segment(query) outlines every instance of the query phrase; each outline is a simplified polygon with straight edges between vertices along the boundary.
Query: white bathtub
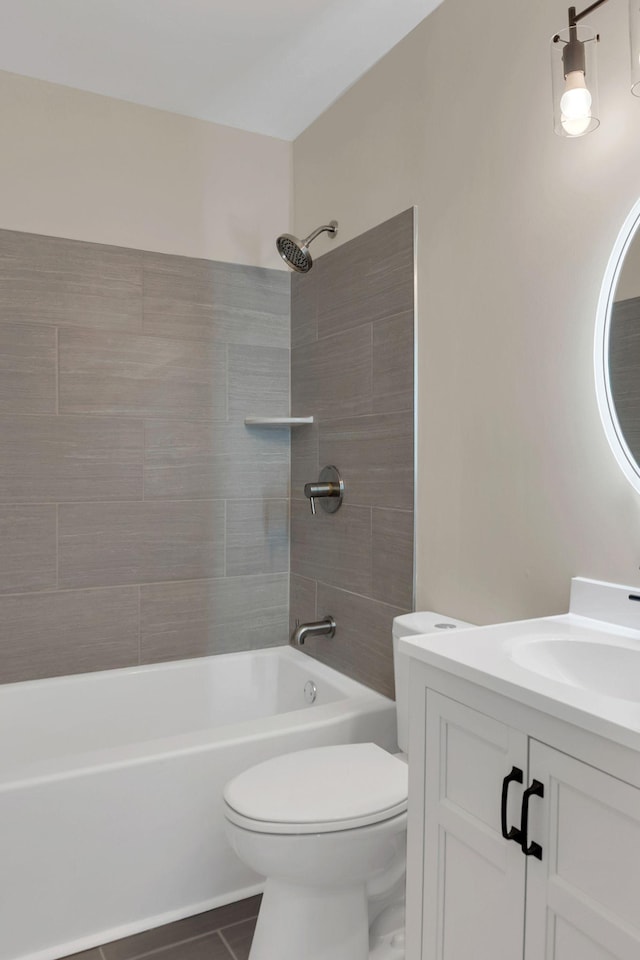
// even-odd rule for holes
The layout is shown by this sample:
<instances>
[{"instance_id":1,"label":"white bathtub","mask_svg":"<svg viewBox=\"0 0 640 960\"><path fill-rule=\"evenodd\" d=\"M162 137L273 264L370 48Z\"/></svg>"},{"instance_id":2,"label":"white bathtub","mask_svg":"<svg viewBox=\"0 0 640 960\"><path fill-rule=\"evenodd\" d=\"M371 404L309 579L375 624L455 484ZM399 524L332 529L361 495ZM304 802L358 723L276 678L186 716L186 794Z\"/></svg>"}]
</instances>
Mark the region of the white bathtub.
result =
<instances>
[{"instance_id":1,"label":"white bathtub","mask_svg":"<svg viewBox=\"0 0 640 960\"><path fill-rule=\"evenodd\" d=\"M289 647L0 686L0 960L51 960L251 895L260 889L260 879L237 860L223 837L221 792L230 777L264 758L314 745L371 740L388 749L395 749L395 704ZM305 702L304 687L309 679L317 685L315 704Z\"/></svg>"}]
</instances>

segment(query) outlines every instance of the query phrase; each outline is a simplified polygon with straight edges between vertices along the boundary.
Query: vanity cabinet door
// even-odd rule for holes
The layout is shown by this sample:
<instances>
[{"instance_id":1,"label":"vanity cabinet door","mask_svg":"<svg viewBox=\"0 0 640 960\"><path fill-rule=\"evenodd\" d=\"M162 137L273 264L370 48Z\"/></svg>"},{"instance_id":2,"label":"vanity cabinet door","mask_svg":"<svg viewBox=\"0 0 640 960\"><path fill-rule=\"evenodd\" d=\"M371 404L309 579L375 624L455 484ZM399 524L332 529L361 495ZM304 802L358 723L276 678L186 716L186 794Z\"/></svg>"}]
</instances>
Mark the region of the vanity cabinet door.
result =
<instances>
[{"instance_id":1,"label":"vanity cabinet door","mask_svg":"<svg viewBox=\"0 0 640 960\"><path fill-rule=\"evenodd\" d=\"M424 835L422 960L522 960L524 945L525 858L518 843L503 839L501 824L503 782L515 766L522 774L522 783L513 780L507 784L505 811L507 826L519 826L522 795L527 783L527 737L494 719L429 690L426 696L425 830Z\"/></svg>"},{"instance_id":2,"label":"vanity cabinet door","mask_svg":"<svg viewBox=\"0 0 640 960\"><path fill-rule=\"evenodd\" d=\"M640 790L532 739L530 743L529 765L532 776L543 783L544 798L533 798L530 806L529 839L542 845L542 860L527 856L527 892L525 960L638 960L640 956Z\"/></svg>"}]
</instances>

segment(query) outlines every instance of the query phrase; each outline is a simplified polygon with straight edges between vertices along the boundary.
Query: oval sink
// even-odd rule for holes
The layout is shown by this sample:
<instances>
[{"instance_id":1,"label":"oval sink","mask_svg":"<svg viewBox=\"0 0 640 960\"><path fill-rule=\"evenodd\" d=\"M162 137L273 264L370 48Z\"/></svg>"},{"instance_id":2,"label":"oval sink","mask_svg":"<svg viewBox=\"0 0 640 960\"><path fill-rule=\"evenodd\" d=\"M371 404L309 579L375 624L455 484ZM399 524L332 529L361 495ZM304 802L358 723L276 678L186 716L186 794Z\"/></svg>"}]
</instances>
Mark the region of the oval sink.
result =
<instances>
[{"instance_id":1,"label":"oval sink","mask_svg":"<svg viewBox=\"0 0 640 960\"><path fill-rule=\"evenodd\" d=\"M519 666L553 680L609 697L640 702L640 648L623 646L616 644L582 640L567 640L558 638L525 640L515 645L510 654L512 660Z\"/></svg>"}]
</instances>

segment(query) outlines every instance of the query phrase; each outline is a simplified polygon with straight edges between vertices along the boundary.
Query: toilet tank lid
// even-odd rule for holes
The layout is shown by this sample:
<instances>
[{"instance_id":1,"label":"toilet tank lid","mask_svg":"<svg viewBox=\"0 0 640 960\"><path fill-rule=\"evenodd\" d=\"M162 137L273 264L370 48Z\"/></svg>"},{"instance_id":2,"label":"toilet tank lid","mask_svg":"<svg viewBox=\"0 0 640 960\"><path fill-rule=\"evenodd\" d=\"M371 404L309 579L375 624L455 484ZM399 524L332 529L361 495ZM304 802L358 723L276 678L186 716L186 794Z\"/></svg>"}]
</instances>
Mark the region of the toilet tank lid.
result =
<instances>
[{"instance_id":1,"label":"toilet tank lid","mask_svg":"<svg viewBox=\"0 0 640 960\"><path fill-rule=\"evenodd\" d=\"M372 742L312 748L279 756L258 764L231 780L225 787L224 798L228 806L243 816L253 820L292 824L317 823L336 824L373 815L394 815L406 808L408 785L407 765Z\"/></svg>"},{"instance_id":2,"label":"toilet tank lid","mask_svg":"<svg viewBox=\"0 0 640 960\"><path fill-rule=\"evenodd\" d=\"M393 636L398 638L443 631L452 627L460 628L471 626L470 623L431 611L420 611L396 617L393 621Z\"/></svg>"}]
</instances>

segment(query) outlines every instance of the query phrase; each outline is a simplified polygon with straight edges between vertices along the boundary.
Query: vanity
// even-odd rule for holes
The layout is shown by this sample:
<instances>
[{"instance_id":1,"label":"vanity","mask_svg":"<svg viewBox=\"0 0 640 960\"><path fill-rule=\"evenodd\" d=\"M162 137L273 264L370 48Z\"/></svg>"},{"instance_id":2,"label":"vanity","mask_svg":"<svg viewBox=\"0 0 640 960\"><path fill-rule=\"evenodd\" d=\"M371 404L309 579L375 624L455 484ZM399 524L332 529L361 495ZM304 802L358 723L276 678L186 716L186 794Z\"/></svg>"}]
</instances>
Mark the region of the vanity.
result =
<instances>
[{"instance_id":1,"label":"vanity","mask_svg":"<svg viewBox=\"0 0 640 960\"><path fill-rule=\"evenodd\" d=\"M569 614L401 640L399 652L411 658L410 703L411 718L407 887L407 959L414 960L638 960L640 956L640 593L631 588L577 578L572 583Z\"/></svg>"}]
</instances>

